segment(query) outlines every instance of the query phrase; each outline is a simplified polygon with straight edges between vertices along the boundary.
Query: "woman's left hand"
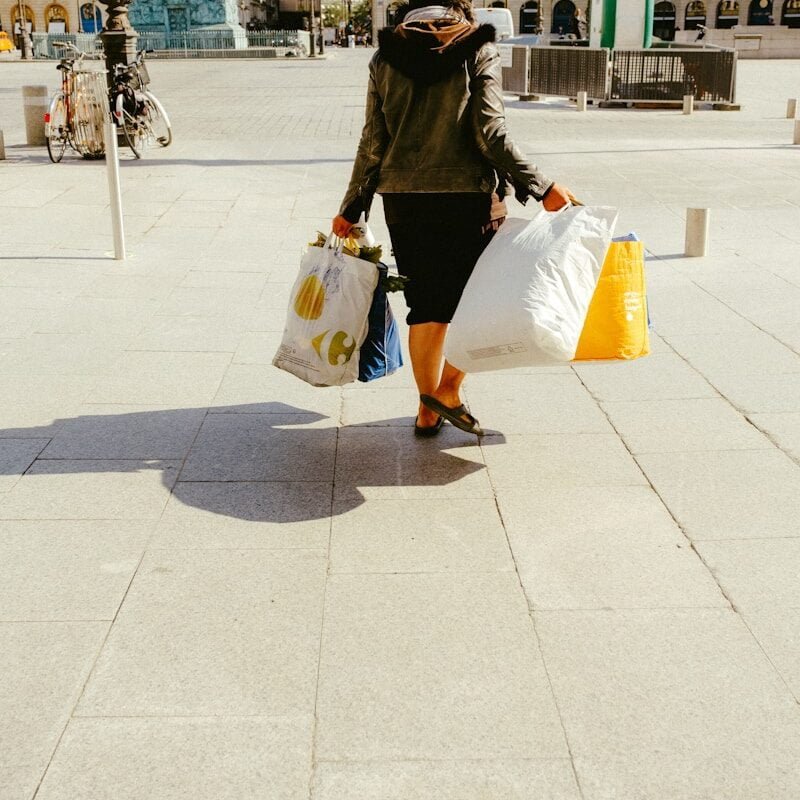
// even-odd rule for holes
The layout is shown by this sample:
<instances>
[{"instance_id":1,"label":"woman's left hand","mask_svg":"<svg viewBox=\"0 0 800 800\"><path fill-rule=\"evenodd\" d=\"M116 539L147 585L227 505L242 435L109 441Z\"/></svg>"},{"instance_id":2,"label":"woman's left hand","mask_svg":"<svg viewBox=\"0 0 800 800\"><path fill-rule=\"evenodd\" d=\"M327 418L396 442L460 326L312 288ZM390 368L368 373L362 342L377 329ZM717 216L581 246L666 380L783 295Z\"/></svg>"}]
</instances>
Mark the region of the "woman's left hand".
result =
<instances>
[{"instance_id":1,"label":"woman's left hand","mask_svg":"<svg viewBox=\"0 0 800 800\"><path fill-rule=\"evenodd\" d=\"M338 215L333 219L332 228L334 234L342 239L347 238L353 226L353 223L351 223L342 216Z\"/></svg>"}]
</instances>

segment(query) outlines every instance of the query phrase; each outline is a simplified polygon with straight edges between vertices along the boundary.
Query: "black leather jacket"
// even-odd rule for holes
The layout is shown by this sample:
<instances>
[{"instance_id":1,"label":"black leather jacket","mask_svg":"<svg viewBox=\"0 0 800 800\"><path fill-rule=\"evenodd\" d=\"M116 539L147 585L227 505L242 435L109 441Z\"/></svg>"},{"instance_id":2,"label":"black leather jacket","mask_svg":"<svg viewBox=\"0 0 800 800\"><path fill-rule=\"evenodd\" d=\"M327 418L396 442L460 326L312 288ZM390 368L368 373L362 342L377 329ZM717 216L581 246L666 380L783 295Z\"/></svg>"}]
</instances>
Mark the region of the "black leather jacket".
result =
<instances>
[{"instance_id":1,"label":"black leather jacket","mask_svg":"<svg viewBox=\"0 0 800 800\"><path fill-rule=\"evenodd\" d=\"M493 41L496 33L491 25L481 25L443 56L423 35L411 41L390 30L381 31L379 49L370 62L365 121L349 185L339 213L354 222L363 210L368 213L374 193L454 192L496 192L503 197L506 183L511 183L522 203L531 195L540 201L554 183L527 161L508 135L505 122L500 55Z\"/></svg>"}]
</instances>

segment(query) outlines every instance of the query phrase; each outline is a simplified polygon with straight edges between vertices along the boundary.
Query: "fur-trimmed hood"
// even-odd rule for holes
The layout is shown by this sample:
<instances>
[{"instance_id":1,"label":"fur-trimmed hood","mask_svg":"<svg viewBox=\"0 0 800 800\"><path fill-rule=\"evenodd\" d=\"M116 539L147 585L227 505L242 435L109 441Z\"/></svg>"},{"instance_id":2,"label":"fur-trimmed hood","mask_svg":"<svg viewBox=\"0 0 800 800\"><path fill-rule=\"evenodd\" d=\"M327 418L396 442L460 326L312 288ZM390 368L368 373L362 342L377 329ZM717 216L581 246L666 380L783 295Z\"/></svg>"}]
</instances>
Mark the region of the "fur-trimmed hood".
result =
<instances>
[{"instance_id":1,"label":"fur-trimmed hood","mask_svg":"<svg viewBox=\"0 0 800 800\"><path fill-rule=\"evenodd\" d=\"M423 26L408 25L392 29L388 28L380 30L378 36L379 53L390 65L416 82L425 85L430 85L443 80L462 67L467 59L473 57L484 44L495 41L496 30L491 24L483 24L471 30L451 43L438 34L435 25Z\"/></svg>"}]
</instances>

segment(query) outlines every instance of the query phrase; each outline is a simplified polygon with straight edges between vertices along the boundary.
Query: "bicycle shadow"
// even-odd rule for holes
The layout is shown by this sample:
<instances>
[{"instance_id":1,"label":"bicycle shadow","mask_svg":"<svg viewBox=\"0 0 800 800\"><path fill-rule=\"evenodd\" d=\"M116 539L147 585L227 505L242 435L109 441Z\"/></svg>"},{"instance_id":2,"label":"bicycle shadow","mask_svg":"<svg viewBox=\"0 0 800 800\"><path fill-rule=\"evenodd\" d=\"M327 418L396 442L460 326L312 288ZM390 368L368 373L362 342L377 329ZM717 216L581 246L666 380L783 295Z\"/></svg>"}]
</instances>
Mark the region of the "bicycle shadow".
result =
<instances>
[{"instance_id":1,"label":"bicycle shadow","mask_svg":"<svg viewBox=\"0 0 800 800\"><path fill-rule=\"evenodd\" d=\"M135 493L137 482L94 481L95 476L159 472L161 484L170 496L164 501L162 523L177 527L183 540L194 541L214 535L225 517L254 524L248 535L259 538L259 523L288 524L329 518L353 510L372 496L433 494L454 483L486 482L480 448L474 438L448 426L434 440L414 438L412 417L377 420L365 425L336 426L326 415L278 402L265 402L230 406L139 411L110 414L91 414L55 420L50 425L0 430L0 451L29 449L19 458L0 457L0 476L24 475L24 500L30 510L31 496L46 509L47 518L76 518L76 507L84 508L86 518L107 518L107 508L123 509L116 518L125 518L126 494ZM49 496L48 476L80 475L82 479L69 484L78 497ZM0 518L13 518L18 510L17 483L0 504ZM503 436L490 436L483 444L501 444ZM161 501L150 494L155 512Z\"/></svg>"}]
</instances>

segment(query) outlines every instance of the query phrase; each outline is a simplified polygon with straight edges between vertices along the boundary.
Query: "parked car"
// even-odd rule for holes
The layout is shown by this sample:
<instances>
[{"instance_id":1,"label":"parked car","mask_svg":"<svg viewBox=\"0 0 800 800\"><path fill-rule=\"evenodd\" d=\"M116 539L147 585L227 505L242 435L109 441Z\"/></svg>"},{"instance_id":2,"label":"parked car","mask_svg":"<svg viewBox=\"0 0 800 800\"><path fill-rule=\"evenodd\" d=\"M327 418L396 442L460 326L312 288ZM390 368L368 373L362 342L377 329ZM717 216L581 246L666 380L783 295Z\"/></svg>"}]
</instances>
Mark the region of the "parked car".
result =
<instances>
[{"instance_id":1,"label":"parked car","mask_svg":"<svg viewBox=\"0 0 800 800\"><path fill-rule=\"evenodd\" d=\"M498 40L503 40L514 35L513 19L510 11L506 8L489 7L491 8L474 8L474 13L476 21L480 24L490 24L494 26L496 30Z\"/></svg>"}]
</instances>

